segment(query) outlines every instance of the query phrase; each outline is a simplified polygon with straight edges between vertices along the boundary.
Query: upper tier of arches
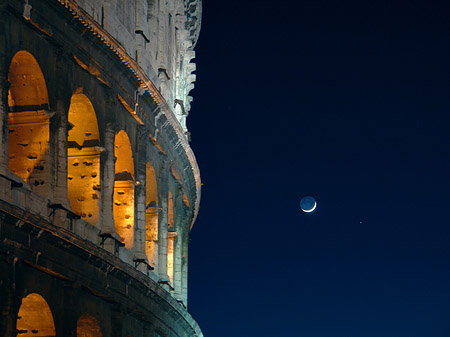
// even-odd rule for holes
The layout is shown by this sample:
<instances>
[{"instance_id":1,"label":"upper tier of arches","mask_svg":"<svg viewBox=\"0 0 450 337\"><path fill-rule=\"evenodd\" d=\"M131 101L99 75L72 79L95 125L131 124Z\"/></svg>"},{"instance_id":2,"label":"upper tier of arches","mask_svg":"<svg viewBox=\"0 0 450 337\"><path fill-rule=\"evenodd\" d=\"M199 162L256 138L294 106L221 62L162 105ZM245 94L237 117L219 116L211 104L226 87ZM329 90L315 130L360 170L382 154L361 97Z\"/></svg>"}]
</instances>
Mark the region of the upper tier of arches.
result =
<instances>
[{"instance_id":1,"label":"upper tier of arches","mask_svg":"<svg viewBox=\"0 0 450 337\"><path fill-rule=\"evenodd\" d=\"M179 95L184 94L175 85L194 69L188 65L193 52L178 54L172 68L151 64L157 75L140 67L145 44L131 52L107 30L100 20L86 11L82 1L5 0L0 6L2 33L0 40L0 205L2 239L0 245L0 293L2 312L0 331L2 336L15 336L18 328L24 334L56 336L99 335L141 337L158 335L174 337L202 336L201 331L187 311L187 257L188 235L197 213L200 194L199 172L185 130L179 121L186 118ZM130 39L131 43L140 43L142 35L131 28L138 39ZM183 73L172 75L172 69L183 69ZM88 1L96 6L106 2Z\"/></svg>"},{"instance_id":2,"label":"upper tier of arches","mask_svg":"<svg viewBox=\"0 0 450 337\"><path fill-rule=\"evenodd\" d=\"M186 299L184 283L186 276L175 278L174 274L182 275L186 260L176 258L187 244L184 235L177 234L189 231L189 203L186 203L187 195L179 174L174 172L174 165L150 131L138 132L135 121L130 122L129 114L120 115L121 106L119 99L109 102L109 107L95 104L96 95L83 86L82 77L70 97L60 97L60 107L67 107L57 111L50 103L45 76L37 60L30 51L20 50L13 55L7 75L10 85L8 96L8 113L5 117L8 128L7 166L14 178L44 203L51 209L50 217L59 214L59 225L67 227L88 240L113 253L147 274L160 279L180 302ZM107 122L108 107L115 109L119 117Z\"/></svg>"}]
</instances>

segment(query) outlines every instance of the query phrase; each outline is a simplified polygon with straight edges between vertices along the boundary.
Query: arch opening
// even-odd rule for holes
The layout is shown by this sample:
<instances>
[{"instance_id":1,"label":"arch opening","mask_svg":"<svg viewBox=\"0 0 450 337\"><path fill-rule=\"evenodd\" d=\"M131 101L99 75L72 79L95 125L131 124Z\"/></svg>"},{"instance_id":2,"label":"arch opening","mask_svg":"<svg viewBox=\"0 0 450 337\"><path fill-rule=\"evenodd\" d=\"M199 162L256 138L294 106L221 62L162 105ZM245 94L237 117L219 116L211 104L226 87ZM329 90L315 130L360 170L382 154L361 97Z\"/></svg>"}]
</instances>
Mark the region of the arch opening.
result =
<instances>
[{"instance_id":1,"label":"arch opening","mask_svg":"<svg viewBox=\"0 0 450 337\"><path fill-rule=\"evenodd\" d=\"M16 324L16 328L18 331L18 335L26 337L30 336L41 337L51 337L56 336L53 316L47 303L41 295L35 293L31 293L22 299L22 303L19 310Z\"/></svg>"},{"instance_id":2,"label":"arch opening","mask_svg":"<svg viewBox=\"0 0 450 337\"><path fill-rule=\"evenodd\" d=\"M113 207L115 227L116 231L125 247L129 249L133 247L134 241L134 187L135 183L134 178L134 167L132 150L130 141L125 131L121 130L115 135L115 155L116 159L115 168L114 194L113 198L114 202Z\"/></svg>"},{"instance_id":3,"label":"arch opening","mask_svg":"<svg viewBox=\"0 0 450 337\"><path fill-rule=\"evenodd\" d=\"M173 285L174 277L174 258L175 242L175 238L177 234L175 230L174 217L174 206L173 197L171 191L169 191L168 200L168 237L167 260L167 273L170 279L171 284Z\"/></svg>"},{"instance_id":4,"label":"arch opening","mask_svg":"<svg viewBox=\"0 0 450 337\"><path fill-rule=\"evenodd\" d=\"M151 266L156 267L158 259L158 195L156 175L155 170L150 161L146 165L146 232L145 247L147 258Z\"/></svg>"},{"instance_id":5,"label":"arch opening","mask_svg":"<svg viewBox=\"0 0 450 337\"><path fill-rule=\"evenodd\" d=\"M100 154L99 152L100 138L97 119L94 109L89 99L83 93L76 93L72 96L68 116L69 124L71 128L68 134L68 144L67 193L69 201L74 213L80 215L83 220L93 224L98 224L99 220L100 174Z\"/></svg>"},{"instance_id":6,"label":"arch opening","mask_svg":"<svg viewBox=\"0 0 450 337\"><path fill-rule=\"evenodd\" d=\"M47 196L49 179L48 175L49 155L48 151L50 132L50 120L47 114L49 107L49 102L46 84L41 68L33 56L25 51L19 51L14 56L11 62L8 74L10 85L8 100L9 111L8 116L8 164L10 171L17 175L30 185L33 191L43 196Z\"/></svg>"},{"instance_id":7,"label":"arch opening","mask_svg":"<svg viewBox=\"0 0 450 337\"><path fill-rule=\"evenodd\" d=\"M77 337L102 337L103 335L99 324L97 320L92 316L86 313L82 315L81 315L77 322Z\"/></svg>"}]
</instances>

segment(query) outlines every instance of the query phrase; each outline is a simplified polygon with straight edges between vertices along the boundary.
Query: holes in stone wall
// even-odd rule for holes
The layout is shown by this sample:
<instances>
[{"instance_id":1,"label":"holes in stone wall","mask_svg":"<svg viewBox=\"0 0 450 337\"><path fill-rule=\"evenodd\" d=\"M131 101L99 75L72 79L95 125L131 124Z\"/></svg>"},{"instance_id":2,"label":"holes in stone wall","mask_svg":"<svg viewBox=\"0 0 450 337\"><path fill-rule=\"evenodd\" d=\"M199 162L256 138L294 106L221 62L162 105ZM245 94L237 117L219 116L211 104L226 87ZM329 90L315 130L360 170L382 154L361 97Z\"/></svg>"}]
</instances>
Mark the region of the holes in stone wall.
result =
<instances>
[{"instance_id":1,"label":"holes in stone wall","mask_svg":"<svg viewBox=\"0 0 450 337\"><path fill-rule=\"evenodd\" d=\"M48 188L46 192L48 181L48 173L47 168L49 160L48 147L49 139L48 94L45 79L37 62L31 54L25 51L20 51L15 54L11 62L8 75L10 86L8 97L9 112L8 117L8 164L11 171L30 184L33 191L43 196L48 196Z\"/></svg>"},{"instance_id":2,"label":"holes in stone wall","mask_svg":"<svg viewBox=\"0 0 450 337\"><path fill-rule=\"evenodd\" d=\"M68 135L68 160L67 177L68 175L67 192L69 201L74 213L80 215L83 220L93 224L98 224L99 220L100 176L100 157L98 149L100 139L96 115L92 105L89 99L83 94L77 93L72 96L68 117L70 128Z\"/></svg>"},{"instance_id":3,"label":"holes in stone wall","mask_svg":"<svg viewBox=\"0 0 450 337\"><path fill-rule=\"evenodd\" d=\"M19 336L28 337L28 336L43 337L51 337L56 336L53 316L47 303L41 295L35 293L31 293L22 299L22 303L18 313L16 327Z\"/></svg>"},{"instance_id":4,"label":"holes in stone wall","mask_svg":"<svg viewBox=\"0 0 450 337\"><path fill-rule=\"evenodd\" d=\"M157 265L158 257L158 197L157 182L156 177L155 170L150 161L146 165L146 233L145 246L147 258L150 264L155 267Z\"/></svg>"},{"instance_id":5,"label":"holes in stone wall","mask_svg":"<svg viewBox=\"0 0 450 337\"><path fill-rule=\"evenodd\" d=\"M121 130L115 135L115 155L116 159L115 168L115 174L113 204L114 219L116 231L125 247L129 249L133 247L134 233L134 166L131 145L128 136L125 131Z\"/></svg>"},{"instance_id":6,"label":"holes in stone wall","mask_svg":"<svg viewBox=\"0 0 450 337\"><path fill-rule=\"evenodd\" d=\"M77 337L102 337L103 335L99 324L97 320L92 316L86 313L81 316L80 317L77 322Z\"/></svg>"}]
</instances>

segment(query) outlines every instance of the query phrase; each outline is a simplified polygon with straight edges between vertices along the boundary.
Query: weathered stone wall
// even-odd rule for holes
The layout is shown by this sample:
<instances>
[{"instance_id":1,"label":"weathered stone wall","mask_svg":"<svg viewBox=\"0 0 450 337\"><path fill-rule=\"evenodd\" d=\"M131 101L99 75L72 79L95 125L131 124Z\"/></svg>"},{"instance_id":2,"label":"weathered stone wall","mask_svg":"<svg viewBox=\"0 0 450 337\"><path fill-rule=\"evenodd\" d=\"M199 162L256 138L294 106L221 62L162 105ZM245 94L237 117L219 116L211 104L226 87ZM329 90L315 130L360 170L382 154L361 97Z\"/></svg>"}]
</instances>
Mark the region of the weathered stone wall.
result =
<instances>
[{"instance_id":1,"label":"weathered stone wall","mask_svg":"<svg viewBox=\"0 0 450 337\"><path fill-rule=\"evenodd\" d=\"M170 1L156 0L78 0L78 5L84 10L122 45L130 56L137 62L160 91L168 103L174 107L177 118L186 132L186 118L189 112L192 98L188 93L194 88L195 76L195 63L191 62L195 56L194 47L197 40L200 28L201 12L201 0L174 0Z\"/></svg>"},{"instance_id":2,"label":"weathered stone wall","mask_svg":"<svg viewBox=\"0 0 450 337\"><path fill-rule=\"evenodd\" d=\"M141 1L6 0L0 4L0 60L0 265L0 308L3 314L0 324L0 336L15 336L18 328L21 336L38 336L42 333L60 336L77 336L77 329L90 329L106 336L201 336L201 331L187 312L187 268L188 234L197 214L200 196L200 181L198 167L187 141L185 125L187 95L192 85L193 64L184 61L193 57L193 47L198 35L200 6L198 1ZM18 318L18 311L24 312L42 302L47 304L55 326L30 328L33 317Z\"/></svg>"},{"instance_id":3,"label":"weathered stone wall","mask_svg":"<svg viewBox=\"0 0 450 337\"><path fill-rule=\"evenodd\" d=\"M76 337L77 320L84 314L89 314L97 320L102 335L111 337L134 336L152 337L158 334L162 336L202 336L199 327L182 306L156 283L120 260L91 244L87 244L69 231L57 227L21 212L17 212L15 217L2 212L0 234L3 239L0 248L0 302L2 313L0 329L1 336L15 336L19 310L25 297L29 294L39 294L47 303L50 309L55 329L55 336ZM19 336L41 336L39 332L27 333L22 331ZM40 320L45 318L40 314Z\"/></svg>"}]
</instances>

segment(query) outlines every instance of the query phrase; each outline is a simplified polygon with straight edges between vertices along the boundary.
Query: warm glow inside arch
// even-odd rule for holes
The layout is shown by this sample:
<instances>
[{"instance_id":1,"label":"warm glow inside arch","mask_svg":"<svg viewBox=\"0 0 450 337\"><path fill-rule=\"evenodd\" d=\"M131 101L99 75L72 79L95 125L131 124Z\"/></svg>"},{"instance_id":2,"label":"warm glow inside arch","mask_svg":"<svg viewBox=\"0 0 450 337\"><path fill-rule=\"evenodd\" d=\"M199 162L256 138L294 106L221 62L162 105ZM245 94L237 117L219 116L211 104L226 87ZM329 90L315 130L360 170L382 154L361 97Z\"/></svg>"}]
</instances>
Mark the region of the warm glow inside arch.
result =
<instances>
[{"instance_id":1,"label":"warm glow inside arch","mask_svg":"<svg viewBox=\"0 0 450 337\"><path fill-rule=\"evenodd\" d=\"M99 325L97 320L92 316L88 314L84 314L78 319L77 324L77 337L101 337L103 336Z\"/></svg>"},{"instance_id":2,"label":"warm glow inside arch","mask_svg":"<svg viewBox=\"0 0 450 337\"><path fill-rule=\"evenodd\" d=\"M32 190L42 195L47 195L42 190L47 187L48 183L47 171L48 159L49 125L49 118L46 113L50 107L45 79L37 62L31 54L25 51L20 51L15 54L11 62L8 75L10 86L8 97L9 112L8 117L8 161L9 169L31 185Z\"/></svg>"},{"instance_id":3,"label":"warm glow inside arch","mask_svg":"<svg viewBox=\"0 0 450 337\"><path fill-rule=\"evenodd\" d=\"M174 261L175 239L177 235L175 230L174 217L174 203L172 193L173 192L169 191L168 200L168 230L169 228L168 236L168 240L167 263L167 273L170 279L172 285L173 285L174 269Z\"/></svg>"},{"instance_id":4,"label":"warm glow inside arch","mask_svg":"<svg viewBox=\"0 0 450 337\"><path fill-rule=\"evenodd\" d=\"M151 266L155 267L157 265L158 257L158 199L157 182L156 177L155 170L150 161L146 165L146 237L145 246L147 258Z\"/></svg>"},{"instance_id":5,"label":"warm glow inside arch","mask_svg":"<svg viewBox=\"0 0 450 337\"><path fill-rule=\"evenodd\" d=\"M134 232L134 167L132 151L130 141L125 131L121 130L115 135L115 155L116 159L115 168L114 195L113 199L114 203L113 207L115 227L117 233L120 237L122 243L124 243L126 248L133 248Z\"/></svg>"},{"instance_id":6,"label":"warm glow inside arch","mask_svg":"<svg viewBox=\"0 0 450 337\"><path fill-rule=\"evenodd\" d=\"M68 116L69 124L71 128L68 134L68 166L67 170L68 182L68 197L71 206L74 212L82 217L84 220L93 224L97 224L99 220L100 177L100 155L98 149L100 139L96 115L93 107L89 99L83 93L76 93L72 96Z\"/></svg>"},{"instance_id":7,"label":"warm glow inside arch","mask_svg":"<svg viewBox=\"0 0 450 337\"><path fill-rule=\"evenodd\" d=\"M41 337L51 337L56 336L53 316L47 303L43 297L35 293L31 293L22 299L22 303L18 313L16 328L18 331L18 335L26 337L30 336Z\"/></svg>"}]
</instances>

